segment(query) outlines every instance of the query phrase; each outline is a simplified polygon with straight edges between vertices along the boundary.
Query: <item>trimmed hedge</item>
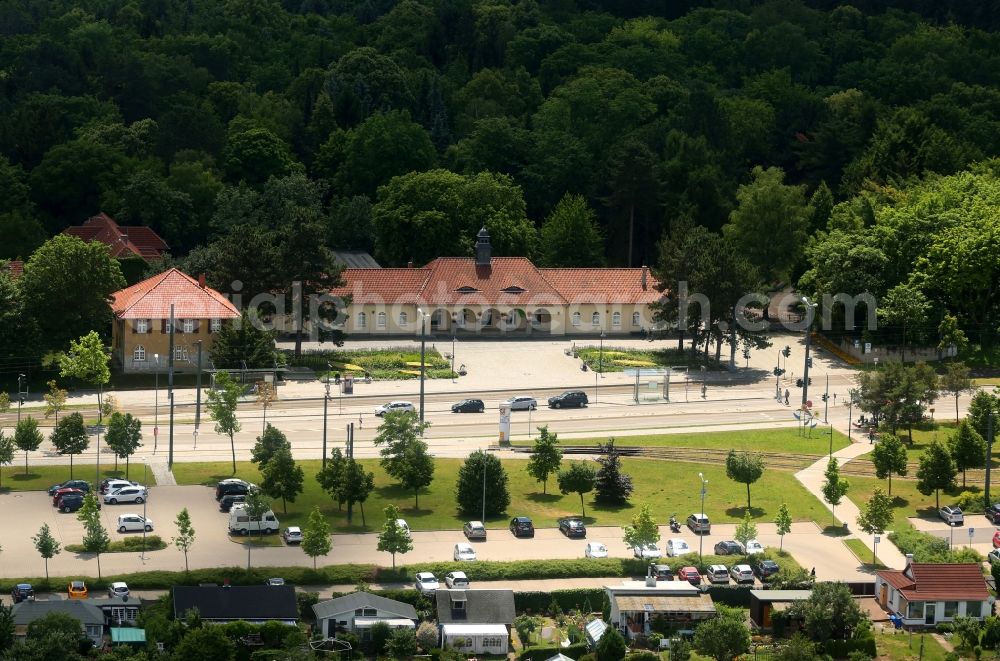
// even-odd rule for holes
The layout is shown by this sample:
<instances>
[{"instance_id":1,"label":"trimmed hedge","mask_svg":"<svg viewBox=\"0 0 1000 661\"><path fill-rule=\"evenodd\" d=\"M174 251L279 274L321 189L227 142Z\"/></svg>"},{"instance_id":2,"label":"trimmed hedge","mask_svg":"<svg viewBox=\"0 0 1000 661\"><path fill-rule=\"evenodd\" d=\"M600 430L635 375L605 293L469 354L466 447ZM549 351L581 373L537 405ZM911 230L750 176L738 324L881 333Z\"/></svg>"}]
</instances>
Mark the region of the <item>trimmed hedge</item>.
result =
<instances>
[{"instance_id":1,"label":"trimmed hedge","mask_svg":"<svg viewBox=\"0 0 1000 661\"><path fill-rule=\"evenodd\" d=\"M514 593L516 611L520 613L529 611L534 614L546 612L554 600L563 612L585 609L585 605L589 602L591 610L601 608L604 591L602 588L580 588L578 589L556 590L551 592L527 591Z\"/></svg>"},{"instance_id":2,"label":"trimmed hedge","mask_svg":"<svg viewBox=\"0 0 1000 661\"><path fill-rule=\"evenodd\" d=\"M587 653L587 644L577 644L566 647L539 647L531 648L523 652L518 658L519 661L544 661L560 653L573 659L578 659Z\"/></svg>"},{"instance_id":3,"label":"trimmed hedge","mask_svg":"<svg viewBox=\"0 0 1000 661\"><path fill-rule=\"evenodd\" d=\"M734 607L749 608L751 595L750 592L753 587L745 585L709 585L707 591L714 602Z\"/></svg>"},{"instance_id":4,"label":"trimmed hedge","mask_svg":"<svg viewBox=\"0 0 1000 661\"><path fill-rule=\"evenodd\" d=\"M858 651L865 653L871 658L876 658L878 654L876 644L874 637L870 636L865 638L853 640L828 640L822 646L825 653L835 658L842 659L848 657L851 652Z\"/></svg>"},{"instance_id":5,"label":"trimmed hedge","mask_svg":"<svg viewBox=\"0 0 1000 661\"><path fill-rule=\"evenodd\" d=\"M130 552L141 552L143 548L147 551L153 551L165 549L168 545L158 535L147 535L144 542L143 537L128 537L119 541L114 541L110 543L108 549L103 553ZM83 553L86 551L82 544L70 544L65 546L66 552Z\"/></svg>"}]
</instances>

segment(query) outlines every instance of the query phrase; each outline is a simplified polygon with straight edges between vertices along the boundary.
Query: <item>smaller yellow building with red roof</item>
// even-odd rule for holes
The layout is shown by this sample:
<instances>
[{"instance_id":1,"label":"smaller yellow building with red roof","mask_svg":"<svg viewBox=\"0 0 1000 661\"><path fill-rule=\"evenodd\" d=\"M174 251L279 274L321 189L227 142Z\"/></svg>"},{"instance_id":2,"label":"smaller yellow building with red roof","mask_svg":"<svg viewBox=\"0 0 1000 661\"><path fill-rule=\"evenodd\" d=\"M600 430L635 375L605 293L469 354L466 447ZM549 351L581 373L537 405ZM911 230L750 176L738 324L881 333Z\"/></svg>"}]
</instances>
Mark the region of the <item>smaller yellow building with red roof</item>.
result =
<instances>
[{"instance_id":1,"label":"smaller yellow building with red roof","mask_svg":"<svg viewBox=\"0 0 1000 661\"><path fill-rule=\"evenodd\" d=\"M199 340L206 355L210 350L216 333L221 330L223 321L239 318L241 313L225 296L204 284L203 277L197 280L175 268L166 271L113 294L112 309L114 316L112 335L112 360L126 372L139 372L157 369L157 354L161 371L167 367L171 327L171 304L174 309L174 368L180 370L195 368Z\"/></svg>"}]
</instances>

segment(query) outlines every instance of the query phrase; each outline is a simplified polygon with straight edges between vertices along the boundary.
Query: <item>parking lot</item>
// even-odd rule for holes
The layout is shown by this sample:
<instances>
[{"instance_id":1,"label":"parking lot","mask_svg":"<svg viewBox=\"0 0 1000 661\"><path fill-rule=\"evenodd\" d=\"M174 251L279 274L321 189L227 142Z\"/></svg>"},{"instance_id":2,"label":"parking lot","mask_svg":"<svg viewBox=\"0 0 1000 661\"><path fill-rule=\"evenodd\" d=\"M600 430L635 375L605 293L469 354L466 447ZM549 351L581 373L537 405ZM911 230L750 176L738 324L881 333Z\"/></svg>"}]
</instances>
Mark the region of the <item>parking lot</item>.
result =
<instances>
[{"instance_id":1,"label":"parking lot","mask_svg":"<svg viewBox=\"0 0 1000 661\"><path fill-rule=\"evenodd\" d=\"M173 546L170 539L177 533L174 520L181 509L187 507L197 536L189 556L190 567L245 566L247 559L246 547L228 536L228 516L218 511L212 488L200 486L167 486L151 488L146 507L147 516L154 520L154 532L168 543L167 549L147 552L144 558L135 552L102 554L101 565L103 575L158 569L175 571L184 569L184 555ZM48 523L61 545L81 543L84 529L74 513L64 514L54 509L45 492L13 492L0 495L0 518L4 530L2 575L7 578L42 576L45 567L31 540L43 523ZM487 542L473 542L479 560L506 560L582 558L587 541L604 542L611 557L632 557L632 552L623 542L620 527L590 527L586 539L567 540L557 529L538 529L534 538L514 539L506 529L490 529ZM871 580L871 576L860 571L857 560L838 539L827 537L812 523L796 523L783 544L807 570L815 566L818 579ZM392 561L390 554L377 552L375 533L334 535L332 553L320 563L374 563L389 566ZM413 532L414 549L396 562L408 563L451 560L455 543L467 541L459 530ZM312 565L312 561L299 548L283 546L253 547L250 560L254 566ZM91 555L63 552L48 563L51 575L97 575L96 563ZM142 505L103 505L102 517L113 541L142 533L119 534L116 529L117 515L142 511ZM710 554L716 542L733 537L735 524L713 525L712 534L703 536L704 554ZM661 551L669 537L683 537L697 553L698 537L685 528L679 535L671 534L667 526L661 526ZM777 547L780 541L771 523L760 523L758 537L764 545ZM370 522L376 529L379 522Z\"/></svg>"}]
</instances>

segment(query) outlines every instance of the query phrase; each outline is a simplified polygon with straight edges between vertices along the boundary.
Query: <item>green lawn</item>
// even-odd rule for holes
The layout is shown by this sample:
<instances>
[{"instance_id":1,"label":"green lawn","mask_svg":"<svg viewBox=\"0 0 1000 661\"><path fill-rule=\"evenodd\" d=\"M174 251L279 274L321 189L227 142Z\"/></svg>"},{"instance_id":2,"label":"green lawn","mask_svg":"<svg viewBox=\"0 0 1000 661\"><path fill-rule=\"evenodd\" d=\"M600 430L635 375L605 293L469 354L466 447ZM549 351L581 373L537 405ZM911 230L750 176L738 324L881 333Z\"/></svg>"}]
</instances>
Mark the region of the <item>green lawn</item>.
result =
<instances>
[{"instance_id":1,"label":"green lawn","mask_svg":"<svg viewBox=\"0 0 1000 661\"><path fill-rule=\"evenodd\" d=\"M895 476L892 482L892 493L895 515L897 524L906 518L914 516L937 517L937 508L934 493L926 497L916 489L917 481L910 479L900 479ZM848 476L850 487L847 495L859 508L863 508L870 498L876 486L884 490L888 490L887 481L874 478ZM964 490L960 486L956 489L940 492L940 505L952 504L955 498ZM970 485L966 490L978 493L981 489Z\"/></svg>"},{"instance_id":2,"label":"green lawn","mask_svg":"<svg viewBox=\"0 0 1000 661\"><path fill-rule=\"evenodd\" d=\"M318 377L329 373L354 373L356 377L361 375L358 370L347 366L356 366L370 373L373 378L386 380L413 379L419 378L420 351L411 347L333 351L305 354L297 358L288 355L289 365L312 368ZM427 346L424 353L424 363L427 378L452 378L458 376L451 371L451 359L445 357L437 350ZM328 368L328 363L333 365L332 372Z\"/></svg>"},{"instance_id":3,"label":"green lawn","mask_svg":"<svg viewBox=\"0 0 1000 661\"><path fill-rule=\"evenodd\" d=\"M920 457L935 438L946 444L951 435L955 432L956 426L951 420L927 425L913 429L913 442L912 446L907 443L908 437L907 429L898 429L897 433L904 441L906 447L909 462L918 462ZM863 455L855 460L871 462L870 455Z\"/></svg>"},{"instance_id":4,"label":"green lawn","mask_svg":"<svg viewBox=\"0 0 1000 661\"><path fill-rule=\"evenodd\" d=\"M700 510L699 471L709 480L705 511L713 521L720 523L741 521L746 503L746 487L727 479L724 466L630 459L623 459L624 470L632 476L635 488L633 502L623 507L596 506L590 497L586 498L587 522L594 525L622 525L629 522L641 503L650 503L656 519L664 523L673 512L682 518L691 512ZM457 512L453 495L461 459L437 459L434 483L420 497L420 508L415 510L413 495L391 482L376 460L361 460L375 475L376 488L366 504L367 526L362 527L360 512L356 509L353 526L347 526L346 511L341 512L313 478L321 465L318 460L300 462L306 474L305 489L294 504L289 502L287 516L278 501L272 505L283 525L304 525L306 515L318 504L336 531L372 531L382 526L382 509L391 503L399 506L410 527L416 530L457 529L468 519ZM549 480L547 495L525 471L526 459L504 459L503 464L508 474L511 502L506 516L493 518L486 523L493 528L504 528L511 515L529 515L537 527L554 527L560 517L580 514L580 501L576 494L560 495L554 479ZM788 502L793 519L828 522L829 514L820 502L803 488L789 472L766 471L761 481L752 487L752 516L761 521L772 521L781 502ZM210 463L179 463L174 465L174 475L178 483L213 485L220 479L232 476L229 462ZM259 473L253 464L238 463L237 476L259 484Z\"/></svg>"},{"instance_id":5,"label":"green lawn","mask_svg":"<svg viewBox=\"0 0 1000 661\"><path fill-rule=\"evenodd\" d=\"M933 637L930 633L922 634L915 633L911 634L898 630L894 635L885 633L875 635L879 659L906 660L921 658L925 661L943 661L947 653L944 649ZM921 643L923 648L921 655Z\"/></svg>"},{"instance_id":6,"label":"green lawn","mask_svg":"<svg viewBox=\"0 0 1000 661\"><path fill-rule=\"evenodd\" d=\"M667 434L651 434L619 437L615 443L624 446L674 447L693 448L751 450L763 452L776 452L820 456L829 453L829 439L826 434L816 435L812 438L801 437L796 428L778 428L773 429ZM607 436L598 438L568 439L563 440L564 444L581 445L607 443ZM850 445L846 435L834 430L833 447L834 451ZM534 441L522 440L513 444L531 446Z\"/></svg>"},{"instance_id":7,"label":"green lawn","mask_svg":"<svg viewBox=\"0 0 1000 661\"><path fill-rule=\"evenodd\" d=\"M602 348L598 345L591 345L576 348L578 357L582 360L594 371L619 372L632 368L670 367L687 366L692 369L692 381L696 380L698 371L705 362L704 354L693 356L690 351L682 352L675 349L665 349L643 350L613 346L606 344ZM711 358L710 369L719 369L721 365Z\"/></svg>"},{"instance_id":8,"label":"green lawn","mask_svg":"<svg viewBox=\"0 0 1000 661\"><path fill-rule=\"evenodd\" d=\"M55 484L70 480L70 465L32 465L30 455L27 475L25 473L23 453L19 453L20 465L16 455L14 464L0 468L0 491L11 491L44 490ZM73 471L73 478L91 480L95 478L96 464L76 462ZM125 478L125 462L120 462L118 471L113 470L115 461L104 461L101 465L101 478L117 477ZM131 463L129 471L130 479L138 481L143 479L143 465L139 463ZM155 478L151 470L147 470L145 479L148 486L155 486Z\"/></svg>"},{"instance_id":9,"label":"green lawn","mask_svg":"<svg viewBox=\"0 0 1000 661\"><path fill-rule=\"evenodd\" d=\"M848 539L843 542L853 554L868 568L882 569L887 567L876 555L873 567L871 550L866 546L865 542L859 539Z\"/></svg>"}]
</instances>

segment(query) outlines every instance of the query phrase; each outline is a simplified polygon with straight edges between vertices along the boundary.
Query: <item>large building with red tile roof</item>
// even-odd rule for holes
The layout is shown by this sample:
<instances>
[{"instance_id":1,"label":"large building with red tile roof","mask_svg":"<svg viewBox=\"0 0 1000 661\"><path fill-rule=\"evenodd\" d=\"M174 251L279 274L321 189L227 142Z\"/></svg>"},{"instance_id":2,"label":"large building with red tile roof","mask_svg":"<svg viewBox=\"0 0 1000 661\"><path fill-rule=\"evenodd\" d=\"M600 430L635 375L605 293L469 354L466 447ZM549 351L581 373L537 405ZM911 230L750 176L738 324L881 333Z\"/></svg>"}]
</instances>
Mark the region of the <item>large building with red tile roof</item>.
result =
<instances>
[{"instance_id":1,"label":"large building with red tile roof","mask_svg":"<svg viewBox=\"0 0 1000 661\"><path fill-rule=\"evenodd\" d=\"M423 313L429 317L428 332L529 335L588 335L637 333L653 325L649 306L661 297L647 268L538 268L525 257L492 257L489 233L484 229L478 234L475 257L442 257L418 268L348 268L342 273L345 285L332 291L333 296L350 297L345 332L350 335L411 335L420 333L419 317Z\"/></svg>"},{"instance_id":2,"label":"large building with red tile roof","mask_svg":"<svg viewBox=\"0 0 1000 661\"><path fill-rule=\"evenodd\" d=\"M127 372L139 372L157 369L157 355L160 369L166 369L169 352L171 305L176 326L174 330L174 367L181 370L195 368L199 341L206 357L216 334L224 321L240 317L240 312L228 299L217 291L205 286L203 278L197 280L174 268L112 294L112 307L114 315L112 334L112 359Z\"/></svg>"},{"instance_id":3,"label":"large building with red tile roof","mask_svg":"<svg viewBox=\"0 0 1000 661\"><path fill-rule=\"evenodd\" d=\"M167 244L153 229L142 226L121 226L103 211L87 219L83 225L66 228L62 233L77 237L87 242L98 241L109 246L111 255L119 259L138 257L146 261L153 261L162 257L170 249Z\"/></svg>"},{"instance_id":4,"label":"large building with red tile roof","mask_svg":"<svg viewBox=\"0 0 1000 661\"><path fill-rule=\"evenodd\" d=\"M7 271L12 279L17 279L23 274L24 262L20 260L10 260L5 263L0 262Z\"/></svg>"},{"instance_id":5,"label":"large building with red tile roof","mask_svg":"<svg viewBox=\"0 0 1000 661\"><path fill-rule=\"evenodd\" d=\"M901 570L883 570L876 572L876 596L880 605L892 615L898 616L904 625L917 626L932 626L939 622L950 622L960 615L980 620L984 617L992 614L992 599L979 563L912 563L912 556L907 555L907 567Z\"/></svg>"}]
</instances>

